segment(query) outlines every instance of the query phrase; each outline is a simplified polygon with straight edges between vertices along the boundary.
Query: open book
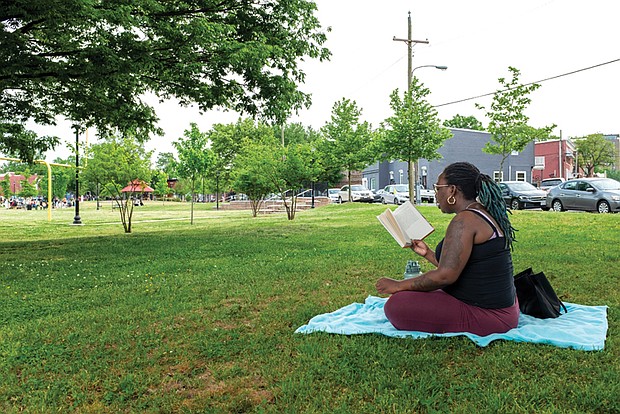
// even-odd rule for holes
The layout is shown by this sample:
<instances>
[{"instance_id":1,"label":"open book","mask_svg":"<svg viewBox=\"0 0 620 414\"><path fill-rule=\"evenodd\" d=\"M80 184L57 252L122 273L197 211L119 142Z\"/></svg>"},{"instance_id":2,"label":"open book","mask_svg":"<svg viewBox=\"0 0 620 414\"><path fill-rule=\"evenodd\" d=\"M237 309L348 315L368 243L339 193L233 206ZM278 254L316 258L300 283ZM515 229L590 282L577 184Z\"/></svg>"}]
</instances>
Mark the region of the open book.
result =
<instances>
[{"instance_id":1,"label":"open book","mask_svg":"<svg viewBox=\"0 0 620 414\"><path fill-rule=\"evenodd\" d=\"M433 227L419 211L415 207L410 201L406 201L392 212L389 208L377 217L386 229L403 248L411 246L411 240L420 240L424 238L434 231Z\"/></svg>"}]
</instances>

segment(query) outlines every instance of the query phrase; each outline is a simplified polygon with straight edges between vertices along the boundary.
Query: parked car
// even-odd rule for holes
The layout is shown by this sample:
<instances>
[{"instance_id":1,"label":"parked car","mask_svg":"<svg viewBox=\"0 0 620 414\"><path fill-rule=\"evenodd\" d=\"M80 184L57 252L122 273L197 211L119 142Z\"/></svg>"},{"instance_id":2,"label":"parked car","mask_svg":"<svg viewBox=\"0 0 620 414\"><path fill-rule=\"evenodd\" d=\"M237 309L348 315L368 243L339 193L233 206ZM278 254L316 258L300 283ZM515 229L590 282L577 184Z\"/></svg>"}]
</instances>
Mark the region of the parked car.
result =
<instances>
[{"instance_id":1,"label":"parked car","mask_svg":"<svg viewBox=\"0 0 620 414\"><path fill-rule=\"evenodd\" d=\"M340 190L338 194L338 202L340 203L348 201L359 202L372 202L374 199L372 192L367 188L361 185L351 185L351 200L349 200L349 186L345 184Z\"/></svg>"},{"instance_id":2,"label":"parked car","mask_svg":"<svg viewBox=\"0 0 620 414\"><path fill-rule=\"evenodd\" d=\"M422 202L434 203L435 201L435 194L434 190L424 189L426 188L420 188L420 198Z\"/></svg>"},{"instance_id":3,"label":"parked car","mask_svg":"<svg viewBox=\"0 0 620 414\"><path fill-rule=\"evenodd\" d=\"M340 188L329 188L327 191L327 195L332 203L336 203L339 201L338 199Z\"/></svg>"},{"instance_id":4,"label":"parked car","mask_svg":"<svg viewBox=\"0 0 620 414\"><path fill-rule=\"evenodd\" d=\"M374 202L382 202L382 197L385 192L385 190L384 189L374 190L375 189L371 190L373 194Z\"/></svg>"},{"instance_id":5,"label":"parked car","mask_svg":"<svg viewBox=\"0 0 620 414\"><path fill-rule=\"evenodd\" d=\"M567 181L555 187L551 188L546 198L548 206L555 211L575 210L596 211L600 213L620 212L620 182L607 178L581 178Z\"/></svg>"},{"instance_id":6,"label":"parked car","mask_svg":"<svg viewBox=\"0 0 620 414\"><path fill-rule=\"evenodd\" d=\"M540 189L546 192L548 192L551 188L561 184L566 181L564 178L558 177L556 178L550 178L541 180L540 187Z\"/></svg>"},{"instance_id":7,"label":"parked car","mask_svg":"<svg viewBox=\"0 0 620 414\"><path fill-rule=\"evenodd\" d=\"M505 203L510 209L515 210L534 208L546 208L546 192L538 189L528 182L518 181L505 181L499 183Z\"/></svg>"},{"instance_id":8,"label":"parked car","mask_svg":"<svg viewBox=\"0 0 620 414\"><path fill-rule=\"evenodd\" d=\"M408 184L396 184L394 185L389 185L384 188L384 191L381 197L381 202L384 204L401 204L410 199Z\"/></svg>"}]
</instances>

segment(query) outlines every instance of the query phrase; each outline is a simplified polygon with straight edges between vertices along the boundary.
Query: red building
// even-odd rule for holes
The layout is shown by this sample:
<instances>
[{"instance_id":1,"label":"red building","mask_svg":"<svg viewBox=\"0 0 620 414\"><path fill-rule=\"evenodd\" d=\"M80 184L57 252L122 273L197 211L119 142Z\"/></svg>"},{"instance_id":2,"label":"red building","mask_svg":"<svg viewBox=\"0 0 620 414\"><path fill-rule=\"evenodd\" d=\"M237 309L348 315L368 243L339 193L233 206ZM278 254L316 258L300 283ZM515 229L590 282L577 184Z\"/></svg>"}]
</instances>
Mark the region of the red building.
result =
<instances>
[{"instance_id":1,"label":"red building","mask_svg":"<svg viewBox=\"0 0 620 414\"><path fill-rule=\"evenodd\" d=\"M8 172L4 174L0 174L0 182L8 178L9 182L9 188L12 194L18 194L22 189L21 181L25 180L27 178L20 174L16 174L13 172ZM28 181L30 184L34 184L37 180L37 174L29 176ZM7 196L3 194L2 195L3 191L0 186L0 195Z\"/></svg>"},{"instance_id":2,"label":"red building","mask_svg":"<svg viewBox=\"0 0 620 414\"><path fill-rule=\"evenodd\" d=\"M554 178L558 177L568 179L572 178L576 176L576 167L575 163L576 157L576 145L569 139L558 139L540 142L536 142L534 151L535 155L535 165L532 172L532 182L537 183L546 178Z\"/></svg>"}]
</instances>

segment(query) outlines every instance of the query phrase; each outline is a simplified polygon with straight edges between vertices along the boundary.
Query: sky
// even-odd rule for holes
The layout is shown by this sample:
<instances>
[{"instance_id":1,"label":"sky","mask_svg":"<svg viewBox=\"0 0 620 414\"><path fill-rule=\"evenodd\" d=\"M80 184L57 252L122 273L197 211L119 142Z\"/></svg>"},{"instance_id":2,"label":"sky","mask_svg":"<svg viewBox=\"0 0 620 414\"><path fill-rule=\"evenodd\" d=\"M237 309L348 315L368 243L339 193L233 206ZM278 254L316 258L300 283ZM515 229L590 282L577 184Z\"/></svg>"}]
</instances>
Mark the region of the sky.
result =
<instances>
[{"instance_id":1,"label":"sky","mask_svg":"<svg viewBox=\"0 0 620 414\"><path fill-rule=\"evenodd\" d=\"M423 1L388 0L315 0L318 7L317 16L324 27L331 27L326 46L333 53L329 62L308 61L302 64L307 76L300 89L312 95L313 106L291 117L290 121L318 129L329 121L334 103L344 98L354 100L362 112L362 119L376 127L390 115L389 94L396 89L403 91L407 88L407 45L392 38L407 38L409 11L412 19L412 39L430 42L413 47L413 66L440 65L449 67L444 71L428 67L414 69L414 74L431 91L426 100L437 108L440 120L450 119L455 115L474 116L486 126L488 122L482 111L475 108L475 103L490 107L492 96L468 99L494 92L501 87L497 78L511 79L508 66L520 69L520 83L537 82L542 86L530 95L532 102L525 112L534 128L557 124L553 134L564 137L579 137L594 133L620 134L620 32L617 18L620 14L620 3L615 0L592 0L588 2L573 0L445 0ZM174 152L172 142L180 138L192 122L196 122L201 130L208 131L213 124L237 122L238 114L217 110L202 114L194 107L184 109L171 100L159 105L152 97L146 101L154 103L165 135L151 138L146 147L157 152ZM58 135L66 142L76 142L68 123L60 121L57 128L32 127L37 133ZM57 156L67 156L69 151L64 145L46 156L49 162ZM94 134L89 134L89 142L96 140Z\"/></svg>"}]
</instances>

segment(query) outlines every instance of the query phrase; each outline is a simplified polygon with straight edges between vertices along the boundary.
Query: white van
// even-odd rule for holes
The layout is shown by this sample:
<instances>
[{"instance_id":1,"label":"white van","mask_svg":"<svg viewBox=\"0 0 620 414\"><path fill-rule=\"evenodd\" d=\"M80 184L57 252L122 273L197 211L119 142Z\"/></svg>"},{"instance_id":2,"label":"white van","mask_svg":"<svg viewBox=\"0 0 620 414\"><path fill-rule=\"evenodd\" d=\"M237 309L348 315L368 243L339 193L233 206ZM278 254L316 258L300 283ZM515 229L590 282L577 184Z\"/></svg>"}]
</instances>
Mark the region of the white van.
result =
<instances>
[{"instance_id":1,"label":"white van","mask_svg":"<svg viewBox=\"0 0 620 414\"><path fill-rule=\"evenodd\" d=\"M556 186L566 181L565 179L560 177L555 177L557 178L550 178L541 180L540 189L548 193L551 188Z\"/></svg>"}]
</instances>

